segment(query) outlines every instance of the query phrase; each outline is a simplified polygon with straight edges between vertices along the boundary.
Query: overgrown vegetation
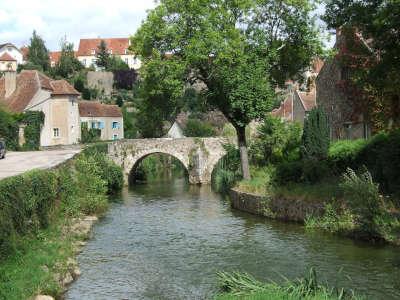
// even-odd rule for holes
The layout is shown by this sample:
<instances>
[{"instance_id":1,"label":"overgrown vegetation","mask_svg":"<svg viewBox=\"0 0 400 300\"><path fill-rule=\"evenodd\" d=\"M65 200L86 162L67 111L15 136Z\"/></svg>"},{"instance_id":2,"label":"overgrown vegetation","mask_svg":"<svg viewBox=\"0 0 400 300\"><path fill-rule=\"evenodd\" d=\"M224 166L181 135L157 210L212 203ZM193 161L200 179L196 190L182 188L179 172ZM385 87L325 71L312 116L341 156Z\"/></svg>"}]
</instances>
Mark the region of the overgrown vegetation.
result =
<instances>
[{"instance_id":1,"label":"overgrown vegetation","mask_svg":"<svg viewBox=\"0 0 400 300\"><path fill-rule=\"evenodd\" d=\"M90 143L97 142L100 140L101 136L101 129L95 128L88 128L88 122L82 122L81 125L81 143Z\"/></svg>"},{"instance_id":2,"label":"overgrown vegetation","mask_svg":"<svg viewBox=\"0 0 400 300\"><path fill-rule=\"evenodd\" d=\"M59 268L72 254L72 242L74 238L64 233L64 227L74 218L87 214L103 214L108 206L107 193L112 193L120 190L123 183L122 170L105 157L103 145L97 145L80 154L76 159L55 170L36 170L17 176L0 180L0 299L27 299L40 292L56 296L61 292L57 279L53 277L53 272L60 272Z\"/></svg>"},{"instance_id":3,"label":"overgrown vegetation","mask_svg":"<svg viewBox=\"0 0 400 300\"><path fill-rule=\"evenodd\" d=\"M187 122L186 126L184 129L184 135L188 137L211 137L216 135L215 129L213 128L211 124L201 121L201 120L189 118Z\"/></svg>"},{"instance_id":4,"label":"overgrown vegetation","mask_svg":"<svg viewBox=\"0 0 400 300\"><path fill-rule=\"evenodd\" d=\"M268 283L263 283L257 280L249 274L236 272L230 273L222 272L218 273L220 288L222 293L214 298L217 300L233 300L237 299L256 300L267 299L298 300L302 299L315 300L321 299L328 300L363 299L355 295L353 291L335 287L330 287L325 283L320 283L317 276L316 271L312 268L307 276L303 278L291 281L287 280L284 284L279 284L272 281Z\"/></svg>"}]
</instances>

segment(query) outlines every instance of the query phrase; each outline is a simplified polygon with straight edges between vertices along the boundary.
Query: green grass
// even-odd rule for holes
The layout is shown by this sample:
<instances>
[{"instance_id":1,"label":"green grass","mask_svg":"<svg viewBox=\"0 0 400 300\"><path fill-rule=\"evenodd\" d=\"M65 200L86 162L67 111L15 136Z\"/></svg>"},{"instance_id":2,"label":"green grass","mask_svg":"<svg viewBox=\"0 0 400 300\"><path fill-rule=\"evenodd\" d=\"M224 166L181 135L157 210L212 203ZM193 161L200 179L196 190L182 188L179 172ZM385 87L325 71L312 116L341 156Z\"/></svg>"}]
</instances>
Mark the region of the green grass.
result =
<instances>
[{"instance_id":1,"label":"green grass","mask_svg":"<svg viewBox=\"0 0 400 300\"><path fill-rule=\"evenodd\" d=\"M272 173L273 171L272 167L257 168L253 167L251 169L251 180L241 180L234 186L241 191L254 194L262 195L266 195L268 191L267 187L268 187L271 180Z\"/></svg>"},{"instance_id":2,"label":"green grass","mask_svg":"<svg viewBox=\"0 0 400 300\"><path fill-rule=\"evenodd\" d=\"M274 282L264 283L257 280L253 277L245 273L236 273L238 272L228 273L222 272L218 273L221 294L215 296L214 300L265 300L269 299L280 300L278 299L293 300L301 299L310 300L317 300L321 299L330 300L339 300L362 299L361 297L355 296L353 292L342 288L330 287L326 284L321 284L318 280L317 272L312 268L306 277L298 279L292 281L288 280L282 284L278 284Z\"/></svg>"},{"instance_id":3,"label":"green grass","mask_svg":"<svg viewBox=\"0 0 400 300\"><path fill-rule=\"evenodd\" d=\"M16 300L27 299L37 294L46 294L54 296L59 296L61 292L60 287L54 276L55 273L62 273L66 268L66 262L68 258L73 256L72 247L72 243L75 237L69 236L63 237L61 230L63 221L60 221L45 230L40 231L34 236L25 237L17 241L17 247L18 251L12 256L1 262L0 267L0 299Z\"/></svg>"}]
</instances>

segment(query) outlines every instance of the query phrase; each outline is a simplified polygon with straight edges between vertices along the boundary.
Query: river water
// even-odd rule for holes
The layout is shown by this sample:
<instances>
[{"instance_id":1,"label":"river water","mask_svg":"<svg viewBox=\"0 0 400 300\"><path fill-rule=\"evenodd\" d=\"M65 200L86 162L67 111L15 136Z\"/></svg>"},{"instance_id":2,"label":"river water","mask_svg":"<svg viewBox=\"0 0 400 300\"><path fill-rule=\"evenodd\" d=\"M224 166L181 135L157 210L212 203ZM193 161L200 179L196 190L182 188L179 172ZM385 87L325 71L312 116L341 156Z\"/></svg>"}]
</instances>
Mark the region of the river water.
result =
<instances>
[{"instance_id":1,"label":"river water","mask_svg":"<svg viewBox=\"0 0 400 300\"><path fill-rule=\"evenodd\" d=\"M119 201L113 204L106 217L95 226L93 238L78 258L82 275L70 288L66 296L68 300L97 299L211 299L217 288L216 272L222 270L237 270L247 272L259 279L281 281L283 275L291 279L304 275L311 266L315 267L321 278L331 284L354 289L372 299L400 299L400 249L388 246L377 247L321 233L307 233L301 225L273 221L233 210L225 200L208 186L190 186L183 178L175 180L138 185L124 191Z\"/></svg>"}]
</instances>

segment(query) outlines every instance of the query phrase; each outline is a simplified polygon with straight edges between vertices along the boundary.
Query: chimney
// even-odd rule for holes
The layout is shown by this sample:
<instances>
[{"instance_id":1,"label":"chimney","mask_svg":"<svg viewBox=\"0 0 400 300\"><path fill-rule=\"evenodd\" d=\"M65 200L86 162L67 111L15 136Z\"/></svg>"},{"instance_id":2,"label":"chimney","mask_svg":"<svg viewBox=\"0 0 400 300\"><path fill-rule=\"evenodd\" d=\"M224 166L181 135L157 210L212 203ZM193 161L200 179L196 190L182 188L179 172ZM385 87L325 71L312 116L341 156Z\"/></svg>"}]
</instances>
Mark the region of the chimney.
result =
<instances>
[{"instance_id":1,"label":"chimney","mask_svg":"<svg viewBox=\"0 0 400 300\"><path fill-rule=\"evenodd\" d=\"M8 97L15 91L16 87L16 82L17 72L13 70L11 69L13 68L9 68L8 70L4 72L5 82L5 95L6 99Z\"/></svg>"}]
</instances>

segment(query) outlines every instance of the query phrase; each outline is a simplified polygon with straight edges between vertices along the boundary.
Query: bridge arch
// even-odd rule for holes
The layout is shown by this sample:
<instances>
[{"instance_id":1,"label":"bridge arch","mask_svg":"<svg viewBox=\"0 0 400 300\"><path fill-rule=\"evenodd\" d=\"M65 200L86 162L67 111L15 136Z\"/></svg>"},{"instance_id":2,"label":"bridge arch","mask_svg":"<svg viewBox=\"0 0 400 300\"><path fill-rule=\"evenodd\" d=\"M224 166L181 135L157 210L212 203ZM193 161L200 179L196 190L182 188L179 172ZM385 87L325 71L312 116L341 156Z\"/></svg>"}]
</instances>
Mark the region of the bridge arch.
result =
<instances>
[{"instance_id":1,"label":"bridge arch","mask_svg":"<svg viewBox=\"0 0 400 300\"><path fill-rule=\"evenodd\" d=\"M128 183L128 178L131 171L136 165L141 160L145 157L155 153L161 153L169 155L179 160L187 170L189 175L189 182L193 184L207 184L211 182L211 175L214 168L217 163L225 154L225 150L223 146L227 141L225 138L183 138L179 139L165 138L157 139L143 139L121 140L109 144L108 149L108 155L114 162L123 168L125 176L125 182Z\"/></svg>"}]
</instances>

